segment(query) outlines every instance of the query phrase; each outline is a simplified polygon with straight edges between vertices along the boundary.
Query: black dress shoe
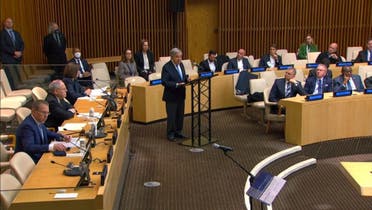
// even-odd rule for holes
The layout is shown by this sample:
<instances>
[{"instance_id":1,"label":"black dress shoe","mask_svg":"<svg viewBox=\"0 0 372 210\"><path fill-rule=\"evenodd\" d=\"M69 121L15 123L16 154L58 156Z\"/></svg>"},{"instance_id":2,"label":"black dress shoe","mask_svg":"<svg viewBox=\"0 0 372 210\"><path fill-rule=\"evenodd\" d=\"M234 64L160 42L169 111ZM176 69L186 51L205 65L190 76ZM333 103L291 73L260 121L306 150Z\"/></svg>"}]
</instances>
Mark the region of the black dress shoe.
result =
<instances>
[{"instance_id":1,"label":"black dress shoe","mask_svg":"<svg viewBox=\"0 0 372 210\"><path fill-rule=\"evenodd\" d=\"M180 134L176 133L175 136L177 138L183 139L188 138L182 134Z\"/></svg>"},{"instance_id":2,"label":"black dress shoe","mask_svg":"<svg viewBox=\"0 0 372 210\"><path fill-rule=\"evenodd\" d=\"M176 141L175 136L174 135L170 135L166 137L168 138L167 139L170 141Z\"/></svg>"}]
</instances>

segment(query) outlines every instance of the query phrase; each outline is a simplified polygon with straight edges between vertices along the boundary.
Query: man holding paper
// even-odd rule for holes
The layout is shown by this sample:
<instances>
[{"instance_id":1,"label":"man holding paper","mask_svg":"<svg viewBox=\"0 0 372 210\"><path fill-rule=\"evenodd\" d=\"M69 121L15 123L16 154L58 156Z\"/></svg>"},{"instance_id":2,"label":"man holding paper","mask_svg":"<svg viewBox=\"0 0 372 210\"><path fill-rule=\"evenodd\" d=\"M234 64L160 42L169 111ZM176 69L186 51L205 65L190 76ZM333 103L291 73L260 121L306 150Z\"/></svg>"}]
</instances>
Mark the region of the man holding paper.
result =
<instances>
[{"instance_id":1,"label":"man holding paper","mask_svg":"<svg viewBox=\"0 0 372 210\"><path fill-rule=\"evenodd\" d=\"M60 140L70 141L71 137L66 135L53 132L47 130L44 124L49 114L49 106L48 102L40 100L36 100L32 105L32 111L30 115L20 124L16 131L16 143L15 152L27 152L36 164L44 153L50 151L65 151L66 147L60 142L51 141L53 140L62 141Z\"/></svg>"}]
</instances>

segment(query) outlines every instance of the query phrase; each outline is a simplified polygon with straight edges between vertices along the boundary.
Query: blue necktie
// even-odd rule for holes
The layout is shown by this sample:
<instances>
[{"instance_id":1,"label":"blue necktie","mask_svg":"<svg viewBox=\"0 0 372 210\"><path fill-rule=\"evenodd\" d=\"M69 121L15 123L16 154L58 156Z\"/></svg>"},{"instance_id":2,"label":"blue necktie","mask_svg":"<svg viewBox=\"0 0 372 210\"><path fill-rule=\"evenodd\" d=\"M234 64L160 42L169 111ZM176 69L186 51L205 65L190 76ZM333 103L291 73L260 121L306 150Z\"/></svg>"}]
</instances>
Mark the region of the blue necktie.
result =
<instances>
[{"instance_id":1,"label":"blue necktie","mask_svg":"<svg viewBox=\"0 0 372 210\"><path fill-rule=\"evenodd\" d=\"M176 68L178 72L181 79L182 81L183 79L183 77L181 69L179 65L177 65Z\"/></svg>"},{"instance_id":2,"label":"blue necktie","mask_svg":"<svg viewBox=\"0 0 372 210\"><path fill-rule=\"evenodd\" d=\"M287 98L291 96L291 83L289 82L287 82L287 85L285 93L285 98Z\"/></svg>"},{"instance_id":3,"label":"blue necktie","mask_svg":"<svg viewBox=\"0 0 372 210\"><path fill-rule=\"evenodd\" d=\"M15 45L16 39L15 40L15 35L12 29L11 31L10 29L9 34L12 40L14 45Z\"/></svg>"},{"instance_id":4,"label":"blue necktie","mask_svg":"<svg viewBox=\"0 0 372 210\"><path fill-rule=\"evenodd\" d=\"M42 125L41 124L39 125L38 126L40 132L41 138L41 142L44 143L44 135Z\"/></svg>"},{"instance_id":5,"label":"blue necktie","mask_svg":"<svg viewBox=\"0 0 372 210\"><path fill-rule=\"evenodd\" d=\"M317 90L318 94L321 94L322 92L322 84L321 79L318 79L318 86Z\"/></svg>"},{"instance_id":6,"label":"blue necktie","mask_svg":"<svg viewBox=\"0 0 372 210\"><path fill-rule=\"evenodd\" d=\"M369 61L372 61L372 50L370 51L368 52L370 52Z\"/></svg>"},{"instance_id":7,"label":"blue necktie","mask_svg":"<svg viewBox=\"0 0 372 210\"><path fill-rule=\"evenodd\" d=\"M347 90L352 90L352 86L351 86L350 80L347 82ZM351 79L351 78L350 78Z\"/></svg>"}]
</instances>

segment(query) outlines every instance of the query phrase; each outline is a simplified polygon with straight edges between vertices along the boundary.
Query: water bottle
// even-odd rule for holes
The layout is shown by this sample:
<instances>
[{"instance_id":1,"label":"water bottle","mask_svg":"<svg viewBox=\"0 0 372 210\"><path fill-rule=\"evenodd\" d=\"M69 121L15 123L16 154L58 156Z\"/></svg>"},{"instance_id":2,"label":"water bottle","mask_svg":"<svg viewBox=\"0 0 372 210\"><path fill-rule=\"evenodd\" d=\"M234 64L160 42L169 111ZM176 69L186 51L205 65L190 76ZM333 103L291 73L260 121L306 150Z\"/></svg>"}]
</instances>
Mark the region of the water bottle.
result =
<instances>
[{"instance_id":1,"label":"water bottle","mask_svg":"<svg viewBox=\"0 0 372 210\"><path fill-rule=\"evenodd\" d=\"M94 117L94 109L92 106L89 111L89 117Z\"/></svg>"}]
</instances>

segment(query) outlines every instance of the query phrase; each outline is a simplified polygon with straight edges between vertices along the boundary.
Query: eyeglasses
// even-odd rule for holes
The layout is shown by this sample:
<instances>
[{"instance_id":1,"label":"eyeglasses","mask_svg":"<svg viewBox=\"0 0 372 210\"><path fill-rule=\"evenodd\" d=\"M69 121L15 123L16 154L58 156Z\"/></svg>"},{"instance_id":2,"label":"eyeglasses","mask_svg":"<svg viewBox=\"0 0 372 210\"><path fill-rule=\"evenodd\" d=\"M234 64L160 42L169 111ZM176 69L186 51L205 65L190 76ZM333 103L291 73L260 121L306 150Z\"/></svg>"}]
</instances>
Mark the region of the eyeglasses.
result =
<instances>
[{"instance_id":1,"label":"eyeglasses","mask_svg":"<svg viewBox=\"0 0 372 210\"><path fill-rule=\"evenodd\" d=\"M42 115L47 116L51 115L50 114L50 112L36 111Z\"/></svg>"}]
</instances>

